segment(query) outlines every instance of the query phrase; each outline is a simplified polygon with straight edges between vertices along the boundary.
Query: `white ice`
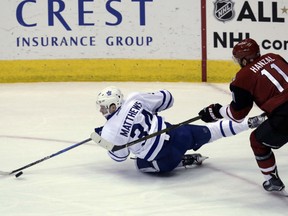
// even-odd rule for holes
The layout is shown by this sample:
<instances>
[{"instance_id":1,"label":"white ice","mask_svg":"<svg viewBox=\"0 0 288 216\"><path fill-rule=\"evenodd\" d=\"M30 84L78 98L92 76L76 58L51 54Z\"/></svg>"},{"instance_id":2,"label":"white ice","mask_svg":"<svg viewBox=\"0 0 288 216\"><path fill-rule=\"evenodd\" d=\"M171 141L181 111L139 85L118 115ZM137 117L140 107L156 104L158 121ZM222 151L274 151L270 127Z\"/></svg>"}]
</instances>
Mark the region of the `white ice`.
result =
<instances>
[{"instance_id":1,"label":"white ice","mask_svg":"<svg viewBox=\"0 0 288 216\"><path fill-rule=\"evenodd\" d=\"M119 216L156 215L173 216L177 215L224 216L278 216L287 215L288 199L269 194L262 189L263 178L256 164L249 143L249 135L251 131L246 131L236 136L222 139L204 146L198 152L209 157L202 166L176 170L171 174L163 176L157 176L140 173L135 169L133 160L128 160L122 163L118 163L111 160L103 149L92 142L87 143L23 170L24 174L18 178L11 176L0 176L0 216L98 216L115 215ZM175 105L170 109L161 113L169 123L178 123L196 116L200 109L212 103L218 102L224 105L229 103L231 98L228 84L174 83L108 83L77 82L73 83L41 83L19 84L0 84L0 170L10 172L38 160L50 155L88 138L95 127L101 126L105 120L96 109L95 100L98 91L109 85L114 85L122 89L124 94L135 91L153 91L165 88L171 91L175 98ZM288 186L288 171L287 146L275 151L281 178ZM260 110L254 107L249 116L260 114ZM205 124L198 120L195 124Z\"/></svg>"}]
</instances>

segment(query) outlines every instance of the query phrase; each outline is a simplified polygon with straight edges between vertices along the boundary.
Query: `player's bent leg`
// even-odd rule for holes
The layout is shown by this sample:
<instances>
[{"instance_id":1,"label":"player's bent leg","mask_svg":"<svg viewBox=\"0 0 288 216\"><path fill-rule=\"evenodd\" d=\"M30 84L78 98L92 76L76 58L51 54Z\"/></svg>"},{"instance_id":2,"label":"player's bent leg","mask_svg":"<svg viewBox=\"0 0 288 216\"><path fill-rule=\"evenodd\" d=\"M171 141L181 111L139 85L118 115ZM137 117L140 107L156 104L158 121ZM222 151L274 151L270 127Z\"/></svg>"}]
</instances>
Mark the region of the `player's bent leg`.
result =
<instances>
[{"instance_id":1,"label":"player's bent leg","mask_svg":"<svg viewBox=\"0 0 288 216\"><path fill-rule=\"evenodd\" d=\"M194 125L187 124L177 128L168 132L170 138L167 142L166 140L164 146L172 146L176 151L176 148L182 158L186 151L192 149L195 151L199 149L199 148L210 140L211 136L209 129L206 126Z\"/></svg>"},{"instance_id":2,"label":"player's bent leg","mask_svg":"<svg viewBox=\"0 0 288 216\"><path fill-rule=\"evenodd\" d=\"M255 131L251 133L250 138L250 144L252 149L257 163L260 170L264 176L267 181L270 177L271 178L270 174L276 171L276 163L274 154L270 147L264 145L256 139L255 135Z\"/></svg>"},{"instance_id":3,"label":"player's bent leg","mask_svg":"<svg viewBox=\"0 0 288 216\"><path fill-rule=\"evenodd\" d=\"M271 126L269 122L270 121L266 121L258 127L255 131L255 139L262 144L274 149L278 149L279 148L286 144L288 141L288 134L282 134L274 130Z\"/></svg>"},{"instance_id":4,"label":"player's bent leg","mask_svg":"<svg viewBox=\"0 0 288 216\"><path fill-rule=\"evenodd\" d=\"M254 153L258 166L260 170L264 176L265 180L263 184L263 188L267 191L282 191L285 187L278 174L276 162L274 154L272 150L273 148L275 149L279 148L285 144L288 140L288 136L282 135L277 132L273 129L268 121L266 121L255 130L251 133L250 138L251 147Z\"/></svg>"},{"instance_id":5,"label":"player's bent leg","mask_svg":"<svg viewBox=\"0 0 288 216\"><path fill-rule=\"evenodd\" d=\"M150 162L146 160L138 158L136 158L135 163L136 166L139 171L149 173L155 173L160 171L160 167L159 169L157 162L155 161Z\"/></svg>"},{"instance_id":6,"label":"player's bent leg","mask_svg":"<svg viewBox=\"0 0 288 216\"><path fill-rule=\"evenodd\" d=\"M167 158L162 158L158 160L154 160L150 162L143 159L137 158L136 161L136 166L139 171L147 173L167 173L172 171L176 168L177 168L181 160L181 158L179 161L174 159L175 158L170 158L170 160L167 156Z\"/></svg>"}]
</instances>

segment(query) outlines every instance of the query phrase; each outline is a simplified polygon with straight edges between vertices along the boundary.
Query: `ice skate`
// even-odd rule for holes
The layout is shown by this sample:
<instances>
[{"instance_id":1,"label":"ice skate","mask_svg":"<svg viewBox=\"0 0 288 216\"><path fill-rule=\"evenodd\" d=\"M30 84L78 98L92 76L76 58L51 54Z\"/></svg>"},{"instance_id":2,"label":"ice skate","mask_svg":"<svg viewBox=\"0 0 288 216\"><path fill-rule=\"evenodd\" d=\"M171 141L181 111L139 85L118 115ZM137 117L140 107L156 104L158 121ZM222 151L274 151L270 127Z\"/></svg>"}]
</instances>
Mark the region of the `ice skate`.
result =
<instances>
[{"instance_id":1,"label":"ice skate","mask_svg":"<svg viewBox=\"0 0 288 216\"><path fill-rule=\"evenodd\" d=\"M248 119L248 124L249 128L251 128L252 129L257 127L261 124L266 120L266 117L264 113L262 114L257 116L251 117Z\"/></svg>"},{"instance_id":2,"label":"ice skate","mask_svg":"<svg viewBox=\"0 0 288 216\"><path fill-rule=\"evenodd\" d=\"M263 184L263 188L267 191L271 192L272 191L282 191L285 187L285 186L281 180L278 176L279 175L275 174L277 175L271 174L272 178L269 180L264 182Z\"/></svg>"},{"instance_id":3,"label":"ice skate","mask_svg":"<svg viewBox=\"0 0 288 216\"><path fill-rule=\"evenodd\" d=\"M194 154L187 154L183 156L182 160L182 164L184 167L189 166L196 165L200 165L202 164L204 160L208 159L208 157L204 156L200 155L202 154L196 153Z\"/></svg>"}]
</instances>

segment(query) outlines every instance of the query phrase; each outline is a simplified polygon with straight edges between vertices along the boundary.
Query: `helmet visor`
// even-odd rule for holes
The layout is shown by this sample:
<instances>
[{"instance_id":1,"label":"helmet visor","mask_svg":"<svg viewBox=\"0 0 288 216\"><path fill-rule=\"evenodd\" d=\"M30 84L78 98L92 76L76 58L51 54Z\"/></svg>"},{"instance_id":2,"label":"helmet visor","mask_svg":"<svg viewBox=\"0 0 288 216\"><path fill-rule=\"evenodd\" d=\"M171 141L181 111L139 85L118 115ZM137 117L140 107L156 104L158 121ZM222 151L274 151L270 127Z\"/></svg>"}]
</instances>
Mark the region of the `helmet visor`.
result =
<instances>
[{"instance_id":1,"label":"helmet visor","mask_svg":"<svg viewBox=\"0 0 288 216\"><path fill-rule=\"evenodd\" d=\"M239 58L234 57L236 56L232 56L233 62L236 64L240 64L241 66L241 59Z\"/></svg>"}]
</instances>

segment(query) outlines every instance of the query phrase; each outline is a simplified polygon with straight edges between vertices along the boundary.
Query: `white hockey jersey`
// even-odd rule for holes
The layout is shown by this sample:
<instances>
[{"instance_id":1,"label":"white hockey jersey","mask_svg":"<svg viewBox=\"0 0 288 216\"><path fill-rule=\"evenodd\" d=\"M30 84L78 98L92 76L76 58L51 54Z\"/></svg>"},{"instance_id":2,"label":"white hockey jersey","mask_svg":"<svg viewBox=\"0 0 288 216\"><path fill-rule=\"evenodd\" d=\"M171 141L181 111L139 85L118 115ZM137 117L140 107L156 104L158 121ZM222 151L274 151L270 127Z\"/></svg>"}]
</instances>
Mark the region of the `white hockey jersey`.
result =
<instances>
[{"instance_id":1,"label":"white hockey jersey","mask_svg":"<svg viewBox=\"0 0 288 216\"><path fill-rule=\"evenodd\" d=\"M173 97L169 91L165 90L160 90L162 91L151 93L141 93L137 92L130 94L119 109L109 117L102 130L101 137L114 144L115 145L120 146L166 128L166 124L164 122L164 118L157 115L157 113L172 106L174 101ZM112 152L109 151L109 156L116 161L122 161L126 160L131 151L136 157L152 161L161 149L165 140L170 138L165 133L149 139L118 151Z\"/></svg>"}]
</instances>

